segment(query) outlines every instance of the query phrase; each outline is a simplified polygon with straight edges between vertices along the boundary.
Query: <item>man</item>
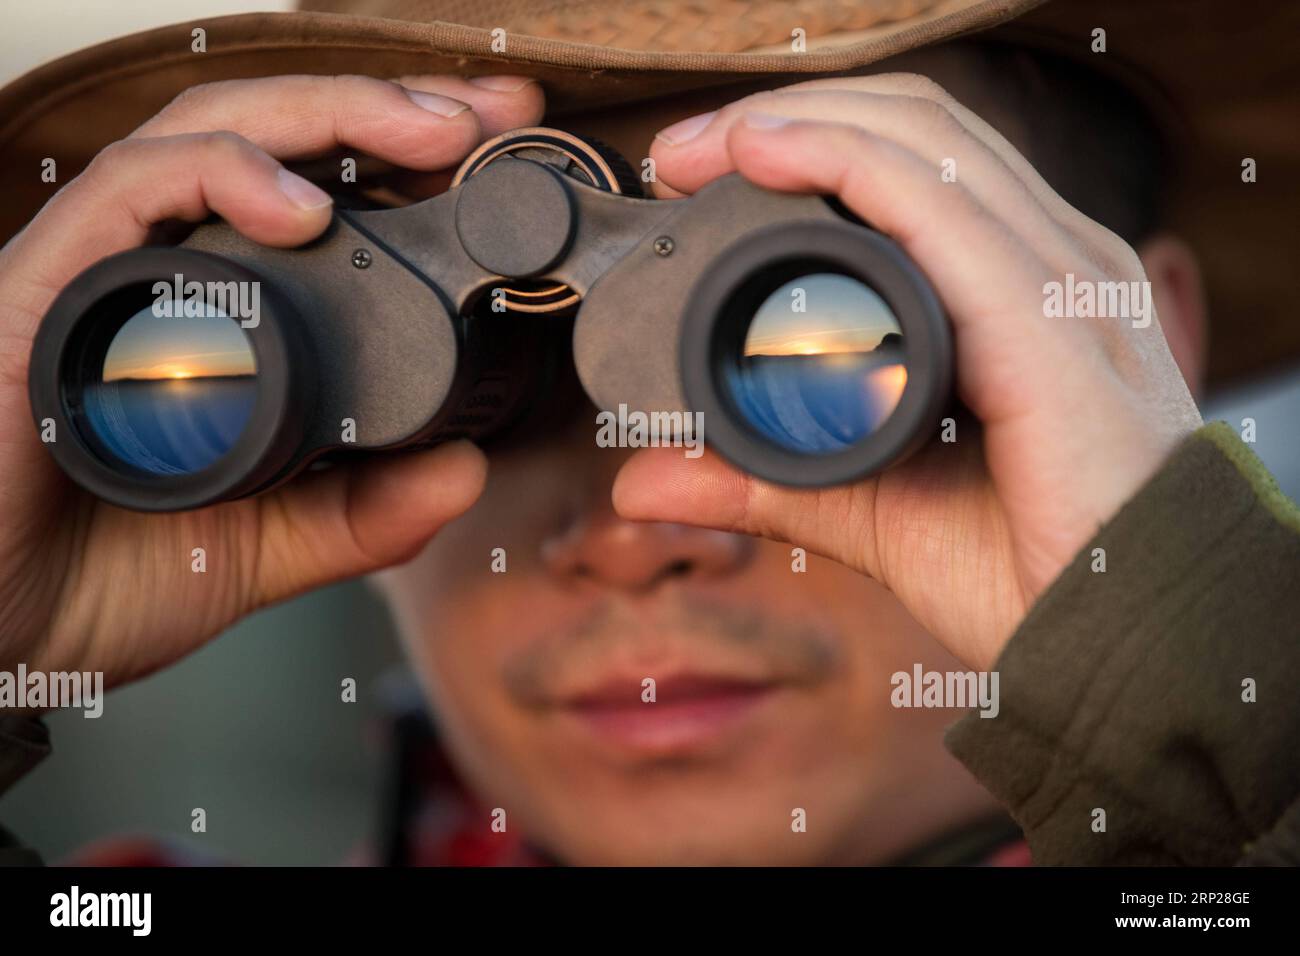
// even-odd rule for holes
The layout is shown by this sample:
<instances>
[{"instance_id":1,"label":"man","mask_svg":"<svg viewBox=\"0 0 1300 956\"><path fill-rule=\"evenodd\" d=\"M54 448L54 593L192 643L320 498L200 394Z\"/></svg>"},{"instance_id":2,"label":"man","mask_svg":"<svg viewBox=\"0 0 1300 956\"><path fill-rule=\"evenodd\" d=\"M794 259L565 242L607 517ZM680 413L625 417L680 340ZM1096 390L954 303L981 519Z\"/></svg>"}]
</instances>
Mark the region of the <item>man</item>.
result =
<instances>
[{"instance_id":1,"label":"man","mask_svg":"<svg viewBox=\"0 0 1300 956\"><path fill-rule=\"evenodd\" d=\"M1273 496L1243 447L1221 430L1203 430L1189 392L1204 361L1204 318L1194 260L1186 247L1133 213L1142 188L1086 189L1070 201L1112 211L1122 239L1072 208L1036 172L1082 161L1006 106L999 54L962 47L889 64L923 73L825 78L748 98L716 93L717 107L663 128L652 150L660 196L685 195L732 169L769 188L831 194L902 244L936 285L957 332L960 397L979 422L875 480L820 492L793 491L749 479L711 455L694 462L664 449L629 455L595 447L591 413L490 457L462 444L299 480L272 495L187 515L136 516L48 488L58 481L23 412L0 425L13 448L2 552L12 561L2 659L42 670L102 670L116 684L170 663L252 608L330 580L400 563L381 578L456 764L485 808L499 808L531 845L560 862L888 862L996 814L998 804L941 747L950 710L897 706L893 674L997 670L1004 676L998 716L966 718L952 746L1025 828L1041 862L1225 862L1293 853L1297 766L1285 747L1297 661L1281 630L1295 599L1296 512ZM13 361L7 387L21 397L26 343L53 293L103 252L143 242L154 224L216 212L259 243L292 246L316 236L329 220L329 197L275 162L344 145L416 171L451 167L487 134L540 121L543 91L519 77L403 77L399 85L374 80L291 77L208 86L183 96L99 158L3 251L0 280ZM1044 317L1044 287L1067 274L1098 282L1150 282L1158 319L1146 325ZM228 571L200 583L165 560L199 539ZM1266 671L1284 681L1247 710L1240 680ZM1127 691L1158 675L1174 702ZM1217 733L1206 737L1191 700L1204 700ZM801 569L792 545L828 556ZM503 548L509 569L494 575L487 555ZM1110 131L1141 136L1142 126L1118 118ZM949 157L961 172L953 182L937 174ZM1107 124L1095 103L1077 118ZM1206 808L1199 791L1225 795Z\"/></svg>"}]
</instances>

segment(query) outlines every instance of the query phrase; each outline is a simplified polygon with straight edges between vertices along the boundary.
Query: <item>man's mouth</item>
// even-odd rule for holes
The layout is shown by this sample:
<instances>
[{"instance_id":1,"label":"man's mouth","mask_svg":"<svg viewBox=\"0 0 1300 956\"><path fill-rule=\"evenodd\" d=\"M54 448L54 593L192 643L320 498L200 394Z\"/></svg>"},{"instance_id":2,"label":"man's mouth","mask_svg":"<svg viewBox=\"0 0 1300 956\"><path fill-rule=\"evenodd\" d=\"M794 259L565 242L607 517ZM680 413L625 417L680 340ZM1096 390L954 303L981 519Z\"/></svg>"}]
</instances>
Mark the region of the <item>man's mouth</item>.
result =
<instances>
[{"instance_id":1,"label":"man's mouth","mask_svg":"<svg viewBox=\"0 0 1300 956\"><path fill-rule=\"evenodd\" d=\"M560 718L577 724L580 731L594 737L602 746L642 757L682 757L703 752L739 730L762 704L774 695L781 685L774 682L680 673L640 679L615 679L565 698L558 708Z\"/></svg>"},{"instance_id":2,"label":"man's mouth","mask_svg":"<svg viewBox=\"0 0 1300 956\"><path fill-rule=\"evenodd\" d=\"M559 625L519 647L503 663L503 680L509 697L535 719L546 722L565 743L594 750L617 763L735 756L739 748L759 741L782 723L775 719L782 700L816 687L833 677L839 649L835 636L812 619L795 619L769 611L753 601L745 603L683 592L662 594L654 601L639 604L608 598L565 627Z\"/></svg>"}]
</instances>

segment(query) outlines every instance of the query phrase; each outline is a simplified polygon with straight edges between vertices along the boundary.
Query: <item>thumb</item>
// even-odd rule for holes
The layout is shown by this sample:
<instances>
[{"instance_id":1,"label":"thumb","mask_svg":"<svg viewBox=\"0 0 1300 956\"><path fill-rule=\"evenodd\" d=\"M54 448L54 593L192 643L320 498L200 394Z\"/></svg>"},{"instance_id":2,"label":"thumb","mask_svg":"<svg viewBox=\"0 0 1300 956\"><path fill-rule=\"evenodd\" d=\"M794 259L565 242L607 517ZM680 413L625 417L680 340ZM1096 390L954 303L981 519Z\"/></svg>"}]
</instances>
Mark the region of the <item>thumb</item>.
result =
<instances>
[{"instance_id":1,"label":"thumb","mask_svg":"<svg viewBox=\"0 0 1300 956\"><path fill-rule=\"evenodd\" d=\"M848 486L811 489L791 488L766 482L742 472L709 451L698 459L686 459L677 448L649 448L638 451L621 468L612 491L615 510L625 519L676 523L755 535L800 546L874 577L879 577L874 521L875 479Z\"/></svg>"},{"instance_id":2,"label":"thumb","mask_svg":"<svg viewBox=\"0 0 1300 956\"><path fill-rule=\"evenodd\" d=\"M480 497L486 478L487 460L483 453L468 441L457 441L426 451L392 455L299 478L277 492L255 500L261 510L259 552L252 598L258 607L334 581L367 573L413 558L441 527L464 512Z\"/></svg>"}]
</instances>

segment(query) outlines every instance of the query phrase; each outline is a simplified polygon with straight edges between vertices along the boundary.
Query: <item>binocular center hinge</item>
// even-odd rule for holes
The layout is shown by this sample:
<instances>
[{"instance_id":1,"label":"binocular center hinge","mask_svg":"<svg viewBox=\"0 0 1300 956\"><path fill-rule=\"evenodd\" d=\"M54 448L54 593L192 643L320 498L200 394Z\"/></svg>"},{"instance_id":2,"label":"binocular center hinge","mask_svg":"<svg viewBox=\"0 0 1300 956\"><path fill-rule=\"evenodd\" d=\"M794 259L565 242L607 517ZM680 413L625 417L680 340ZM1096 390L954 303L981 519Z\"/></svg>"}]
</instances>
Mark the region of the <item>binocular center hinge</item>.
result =
<instances>
[{"instance_id":1,"label":"binocular center hinge","mask_svg":"<svg viewBox=\"0 0 1300 956\"><path fill-rule=\"evenodd\" d=\"M544 273L562 260L572 243L575 224L575 211L572 193L562 174L547 165L503 156L467 180L459 188L455 213L455 227L462 246L471 259L486 271L514 279L528 278Z\"/></svg>"}]
</instances>

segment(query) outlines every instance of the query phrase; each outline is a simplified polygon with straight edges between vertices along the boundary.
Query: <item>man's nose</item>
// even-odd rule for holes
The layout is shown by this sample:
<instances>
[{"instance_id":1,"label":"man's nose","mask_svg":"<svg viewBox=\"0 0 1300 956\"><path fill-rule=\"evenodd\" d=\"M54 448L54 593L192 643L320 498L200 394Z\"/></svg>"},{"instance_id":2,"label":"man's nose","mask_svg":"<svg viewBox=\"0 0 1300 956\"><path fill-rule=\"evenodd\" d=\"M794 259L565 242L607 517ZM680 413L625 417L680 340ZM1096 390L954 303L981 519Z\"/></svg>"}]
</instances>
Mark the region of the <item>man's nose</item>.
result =
<instances>
[{"instance_id":1,"label":"man's nose","mask_svg":"<svg viewBox=\"0 0 1300 956\"><path fill-rule=\"evenodd\" d=\"M597 514L583 513L561 531L543 542L542 559L551 573L570 579L585 578L607 586L634 592L648 591L667 581L697 577L722 576L739 571L751 561L755 547L755 539L745 536L669 523L637 523L625 521L610 511Z\"/></svg>"}]
</instances>

